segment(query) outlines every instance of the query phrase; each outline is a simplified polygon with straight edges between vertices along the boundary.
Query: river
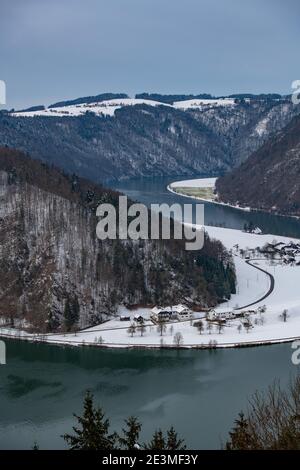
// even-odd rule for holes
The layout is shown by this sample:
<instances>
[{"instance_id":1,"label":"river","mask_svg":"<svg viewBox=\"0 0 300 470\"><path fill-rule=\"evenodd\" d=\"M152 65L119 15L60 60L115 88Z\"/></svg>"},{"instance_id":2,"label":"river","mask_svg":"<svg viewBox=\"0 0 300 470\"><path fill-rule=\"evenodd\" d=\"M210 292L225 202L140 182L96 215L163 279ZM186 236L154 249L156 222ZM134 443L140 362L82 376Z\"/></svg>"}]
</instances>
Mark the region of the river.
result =
<instances>
[{"instance_id":1,"label":"river","mask_svg":"<svg viewBox=\"0 0 300 470\"><path fill-rule=\"evenodd\" d=\"M0 367L0 449L30 449L36 440L41 449L64 448L63 433L70 432L74 421L72 413L80 414L85 390L89 389L94 393L97 403L102 405L111 419L112 428L120 430L124 417L134 414L144 423L142 440L147 440L158 426L164 428L173 425L186 440L188 448L219 448L224 441L239 411L246 406L248 397L256 390L264 389L276 378L280 378L284 385L299 369L291 363L291 345L287 344L249 348L208 351L101 350L94 348L68 348L12 341L7 341L7 365ZM213 225L220 225L232 228L242 228L245 222L252 221L266 232L283 235L300 237L300 221L292 219L257 213L246 213L227 207L205 204L205 223ZM192 202L184 198L167 192L166 185L172 180L164 178L154 178L120 183L114 186L134 199L148 204L152 202Z\"/></svg>"}]
</instances>

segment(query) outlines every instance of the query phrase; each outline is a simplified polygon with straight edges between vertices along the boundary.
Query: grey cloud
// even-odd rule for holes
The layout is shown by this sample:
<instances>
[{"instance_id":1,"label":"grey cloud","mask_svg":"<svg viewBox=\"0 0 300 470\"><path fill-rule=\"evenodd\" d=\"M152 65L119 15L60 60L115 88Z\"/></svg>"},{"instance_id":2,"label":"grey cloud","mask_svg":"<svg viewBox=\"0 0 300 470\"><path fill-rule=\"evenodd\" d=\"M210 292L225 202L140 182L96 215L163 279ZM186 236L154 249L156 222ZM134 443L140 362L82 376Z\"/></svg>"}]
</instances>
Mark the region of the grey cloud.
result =
<instances>
[{"instance_id":1,"label":"grey cloud","mask_svg":"<svg viewBox=\"0 0 300 470\"><path fill-rule=\"evenodd\" d=\"M297 61L300 38L298 23L300 8L299 2L292 0L255 0L249 1L227 0L86 0L1 0L0 13L0 50L1 66L0 78L7 82L8 106L17 107L42 103L46 104L52 101L105 91L124 91L130 94L142 91L155 91L168 93L189 92L209 92L219 94L241 91L264 92L271 91L288 92L292 80L299 78L299 66Z\"/></svg>"}]
</instances>

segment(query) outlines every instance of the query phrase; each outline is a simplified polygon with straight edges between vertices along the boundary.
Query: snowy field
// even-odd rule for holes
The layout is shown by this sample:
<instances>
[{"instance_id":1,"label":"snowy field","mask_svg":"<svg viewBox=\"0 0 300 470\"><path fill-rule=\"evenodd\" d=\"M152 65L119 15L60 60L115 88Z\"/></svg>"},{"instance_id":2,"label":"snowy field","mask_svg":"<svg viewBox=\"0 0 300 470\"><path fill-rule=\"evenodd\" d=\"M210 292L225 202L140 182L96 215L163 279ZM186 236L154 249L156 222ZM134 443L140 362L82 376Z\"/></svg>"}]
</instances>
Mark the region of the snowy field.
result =
<instances>
[{"instance_id":1,"label":"snowy field","mask_svg":"<svg viewBox=\"0 0 300 470\"><path fill-rule=\"evenodd\" d=\"M283 265L278 261L271 262L264 259L254 259L251 263L270 273L274 277L275 283L274 291L263 301L252 307L252 309L265 305L267 310L262 314L256 313L251 316L251 321L253 328L246 330L239 319L228 321L225 327L220 331L217 324L213 324L212 330L208 330L204 312L195 312L195 319L202 318L204 329L201 335L190 320L179 322L168 322L162 335L157 330L157 326L151 321L149 309L140 309L133 311L129 311L122 307L118 314L130 316L132 322L134 316L140 314L145 318L145 331L141 332L138 328L132 336L128 331L131 322L124 322L116 318L102 324L74 334L61 334L38 336L33 336L23 332L5 328L0 328L0 336L16 336L20 338L59 344L77 345L92 345L112 347L174 347L174 335L179 332L182 336L182 347L229 347L273 342L290 341L300 337L300 292L298 285L300 266ZM292 239L271 235L259 235L246 233L237 230L206 226L206 229L210 237L221 240L228 249L232 249L237 275L237 293L222 307L242 307L258 300L268 292L270 285L270 278L266 274L247 264L245 260L240 257L239 249L253 249L275 241L287 243ZM286 308L287 312L287 321L283 322L282 313Z\"/></svg>"},{"instance_id":2,"label":"snowy field","mask_svg":"<svg viewBox=\"0 0 300 470\"><path fill-rule=\"evenodd\" d=\"M83 115L87 112L92 112L99 116L114 116L116 110L128 106L132 106L144 104L150 106L161 106L172 107L176 109L186 110L191 109L205 109L209 107L222 106L234 106L234 99L204 99L190 100L175 102L173 105L148 99L124 98L122 99L115 99L92 103L83 103L75 105L71 105L60 107L47 108L43 110L16 112L11 114L15 116L29 117L40 116L58 117Z\"/></svg>"},{"instance_id":3,"label":"snowy field","mask_svg":"<svg viewBox=\"0 0 300 470\"><path fill-rule=\"evenodd\" d=\"M173 105L175 108L180 109L186 110L187 109L202 109L206 107L233 106L235 105L235 100L232 98L222 98L218 99L195 99L175 102Z\"/></svg>"},{"instance_id":4,"label":"snowy field","mask_svg":"<svg viewBox=\"0 0 300 470\"><path fill-rule=\"evenodd\" d=\"M116 110L126 106L133 106L143 104L150 106L160 106L158 105L170 106L156 101L139 99L133 99L127 98L125 99L114 99L100 102L90 103L86 103L75 105L70 105L61 107L47 108L45 110L22 112L17 112L12 115L25 117L42 116L53 116L57 117L70 116L79 116L84 114L87 112L92 112L100 116L113 116Z\"/></svg>"},{"instance_id":5,"label":"snowy field","mask_svg":"<svg viewBox=\"0 0 300 470\"><path fill-rule=\"evenodd\" d=\"M212 203L230 207L244 211L248 212L251 211L251 207L242 207L238 205L233 205L217 200L219 195L214 194L215 186L217 178L199 178L201 179L196 179L180 181L171 183L167 187L168 191L189 198L205 201L212 202ZM192 192L193 188L195 191L194 195ZM200 192L197 196L197 189ZM207 191L206 195L204 190Z\"/></svg>"},{"instance_id":6,"label":"snowy field","mask_svg":"<svg viewBox=\"0 0 300 470\"><path fill-rule=\"evenodd\" d=\"M270 286L270 282L269 278L265 274L249 265L243 260L240 257L236 256L234 258L235 263L236 271L238 275L237 284L237 293L233 295L229 301L221 305L223 307L239 308L243 306L248 305L254 301L264 296L268 291Z\"/></svg>"},{"instance_id":7,"label":"snowy field","mask_svg":"<svg viewBox=\"0 0 300 470\"><path fill-rule=\"evenodd\" d=\"M199 179L196 179L180 181L169 184L171 188L185 187L194 188L210 188L214 189L217 178L203 178Z\"/></svg>"},{"instance_id":8,"label":"snowy field","mask_svg":"<svg viewBox=\"0 0 300 470\"><path fill-rule=\"evenodd\" d=\"M181 195L187 197L199 200L204 200L210 202L215 202L216 196L214 192L217 178L203 178L199 179L195 179L173 182L167 188L170 192Z\"/></svg>"}]
</instances>

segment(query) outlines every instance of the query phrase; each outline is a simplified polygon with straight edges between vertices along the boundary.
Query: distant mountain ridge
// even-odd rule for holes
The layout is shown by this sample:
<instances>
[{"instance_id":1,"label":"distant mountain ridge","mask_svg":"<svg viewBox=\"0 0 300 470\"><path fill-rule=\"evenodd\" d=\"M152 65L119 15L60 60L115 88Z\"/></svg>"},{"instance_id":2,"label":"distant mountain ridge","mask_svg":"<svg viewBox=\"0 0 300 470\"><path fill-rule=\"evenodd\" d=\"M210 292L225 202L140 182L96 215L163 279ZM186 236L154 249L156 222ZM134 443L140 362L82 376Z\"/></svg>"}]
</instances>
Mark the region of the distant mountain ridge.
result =
<instances>
[{"instance_id":1,"label":"distant mountain ridge","mask_svg":"<svg viewBox=\"0 0 300 470\"><path fill-rule=\"evenodd\" d=\"M221 200L231 204L237 204L254 208L281 213L285 215L300 216L300 116L296 116L287 127L286 127L254 153L239 167L225 176L217 180L217 191Z\"/></svg>"},{"instance_id":2,"label":"distant mountain ridge","mask_svg":"<svg viewBox=\"0 0 300 470\"><path fill-rule=\"evenodd\" d=\"M263 94L241 93L228 95L214 96L210 94L206 93L198 94L173 94L169 95L154 93L149 93L145 92L145 93L136 94L134 98L148 99L167 103L172 104L175 102L188 100L203 99L213 99L211 100L220 99L232 98L236 99L241 100L245 99L269 101L277 99L282 99L286 98L282 95L274 93L267 94Z\"/></svg>"},{"instance_id":3,"label":"distant mountain ridge","mask_svg":"<svg viewBox=\"0 0 300 470\"><path fill-rule=\"evenodd\" d=\"M22 113L14 113L0 112L0 145L19 149L47 162L59 166L69 173L74 172L97 182L141 176L178 176L221 175L236 167L287 124L300 112L300 108L293 105L290 99L283 98L278 100L277 95L264 95L262 99L240 98L221 98L217 99L197 98L170 103L147 99L156 97L148 94L146 99L138 98L114 98L94 103L94 99L103 99L111 96L101 94L96 97L82 98L58 103L59 106L45 109L40 108ZM179 97L172 94L172 100Z\"/></svg>"},{"instance_id":4,"label":"distant mountain ridge","mask_svg":"<svg viewBox=\"0 0 300 470\"><path fill-rule=\"evenodd\" d=\"M80 104L85 103L101 102L102 101L116 99L128 98L128 95L123 93L103 93L98 95L92 96L83 97L71 100L68 100L62 101L49 105L48 108L54 108L68 106Z\"/></svg>"},{"instance_id":5,"label":"distant mountain ridge","mask_svg":"<svg viewBox=\"0 0 300 470\"><path fill-rule=\"evenodd\" d=\"M216 99L216 97L206 93L194 95L195 94L170 94L170 95L155 93L151 93L143 92L145 93L140 93L135 95L136 100L137 99L144 99L157 101L165 103L172 104L175 102L188 100L203 99Z\"/></svg>"},{"instance_id":6,"label":"distant mountain ridge","mask_svg":"<svg viewBox=\"0 0 300 470\"><path fill-rule=\"evenodd\" d=\"M241 93L228 95L216 96L209 94L211 93L189 94L165 94L144 92L135 94L133 99L139 99L157 101L162 103L171 104L181 101L194 100L200 99L211 100L231 98L239 100L249 99L254 100L262 100L266 101L279 100L287 98L286 96L274 93L264 94ZM108 92L95 95L81 97L74 99L64 100L51 104L48 106L43 105L33 106L18 111L16 112L31 111L48 108L55 108L87 103L92 103L106 101L116 99L125 99L131 97L125 93L112 93Z\"/></svg>"}]
</instances>

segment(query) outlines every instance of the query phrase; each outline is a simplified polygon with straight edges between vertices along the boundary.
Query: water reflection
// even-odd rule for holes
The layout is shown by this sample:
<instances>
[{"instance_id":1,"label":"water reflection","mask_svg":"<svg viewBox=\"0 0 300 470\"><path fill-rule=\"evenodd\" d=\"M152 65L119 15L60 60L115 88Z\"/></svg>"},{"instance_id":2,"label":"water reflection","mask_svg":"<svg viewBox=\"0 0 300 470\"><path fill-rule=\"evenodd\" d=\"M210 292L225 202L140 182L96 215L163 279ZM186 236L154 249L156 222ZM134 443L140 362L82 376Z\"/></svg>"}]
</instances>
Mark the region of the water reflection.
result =
<instances>
[{"instance_id":1,"label":"water reflection","mask_svg":"<svg viewBox=\"0 0 300 470\"><path fill-rule=\"evenodd\" d=\"M208 225L221 226L229 228L242 229L245 223L253 222L253 224L260 227L264 233L272 233L276 235L283 235L293 237L300 237L300 220L294 218L282 217L260 212L246 212L231 208L209 203L205 203L205 223ZM128 195L131 199L136 200L148 205L152 203L166 203L171 204L175 202L184 203L196 203L193 199L180 196L171 193L166 189L168 184L174 181L174 178L162 177L155 177L151 178L138 178L127 181L116 183L111 183L112 187ZM178 177L176 180L186 179L186 177ZM202 175L201 177L206 177L206 175Z\"/></svg>"}]
</instances>

